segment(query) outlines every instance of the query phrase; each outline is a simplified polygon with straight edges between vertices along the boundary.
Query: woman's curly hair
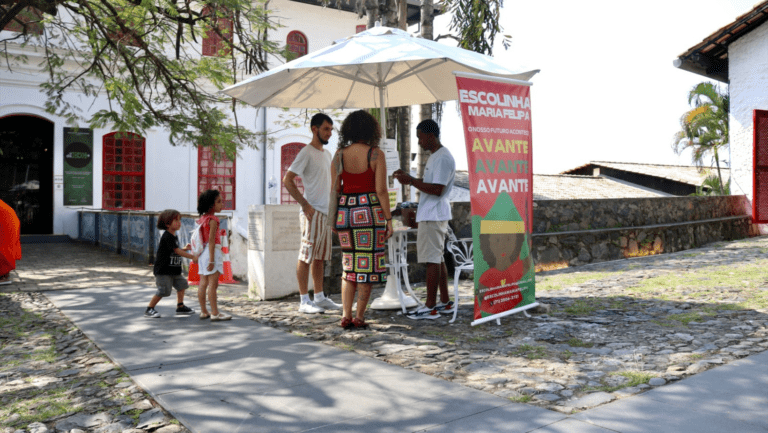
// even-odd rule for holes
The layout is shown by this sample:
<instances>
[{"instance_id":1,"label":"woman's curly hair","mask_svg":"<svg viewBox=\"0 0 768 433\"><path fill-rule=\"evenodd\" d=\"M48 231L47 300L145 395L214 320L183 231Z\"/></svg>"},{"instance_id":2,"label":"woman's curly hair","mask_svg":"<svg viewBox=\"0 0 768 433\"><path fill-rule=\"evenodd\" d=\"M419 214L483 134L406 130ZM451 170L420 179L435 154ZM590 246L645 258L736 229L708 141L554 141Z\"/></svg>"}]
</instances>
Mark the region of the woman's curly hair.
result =
<instances>
[{"instance_id":1,"label":"woman's curly hair","mask_svg":"<svg viewBox=\"0 0 768 433\"><path fill-rule=\"evenodd\" d=\"M379 123L376 118L366 111L362 110L357 110L346 117L341 126L338 148L344 148L353 143L360 142L364 143L372 147L377 147L381 139L381 131Z\"/></svg>"}]
</instances>

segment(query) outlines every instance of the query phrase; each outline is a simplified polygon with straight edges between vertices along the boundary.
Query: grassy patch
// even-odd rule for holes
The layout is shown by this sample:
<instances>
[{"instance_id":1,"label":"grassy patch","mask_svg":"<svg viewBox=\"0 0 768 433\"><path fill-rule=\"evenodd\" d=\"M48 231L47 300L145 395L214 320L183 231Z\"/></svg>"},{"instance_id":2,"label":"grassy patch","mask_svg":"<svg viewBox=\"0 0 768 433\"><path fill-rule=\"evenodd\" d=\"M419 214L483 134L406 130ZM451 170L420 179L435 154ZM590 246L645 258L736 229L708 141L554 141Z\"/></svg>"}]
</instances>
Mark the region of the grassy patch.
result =
<instances>
[{"instance_id":1,"label":"grassy patch","mask_svg":"<svg viewBox=\"0 0 768 433\"><path fill-rule=\"evenodd\" d=\"M689 357L692 360L696 360L704 358L702 354L690 354Z\"/></svg>"},{"instance_id":2,"label":"grassy patch","mask_svg":"<svg viewBox=\"0 0 768 433\"><path fill-rule=\"evenodd\" d=\"M687 325L691 322L699 322L703 321L703 316L711 316L714 314L703 312L702 313L696 312L690 312L688 313L674 314L667 316L667 319L676 321L680 322L685 325Z\"/></svg>"},{"instance_id":3,"label":"grassy patch","mask_svg":"<svg viewBox=\"0 0 768 433\"><path fill-rule=\"evenodd\" d=\"M25 311L20 316L5 316L7 315L0 316L0 328L7 332L8 330L16 337L25 337L30 333L24 329L29 329L28 324L32 321L38 320L41 316Z\"/></svg>"},{"instance_id":4,"label":"grassy patch","mask_svg":"<svg viewBox=\"0 0 768 433\"><path fill-rule=\"evenodd\" d=\"M589 281L598 280L608 277L610 274L606 272L579 272L575 273L568 273L552 275L543 277L539 282L537 277L536 287L536 291L559 290L571 286L585 283Z\"/></svg>"},{"instance_id":5,"label":"grassy patch","mask_svg":"<svg viewBox=\"0 0 768 433\"><path fill-rule=\"evenodd\" d=\"M455 344L456 342L456 337L455 335L440 331L434 331L430 330L425 332L426 335L434 336L439 338L446 342L451 344Z\"/></svg>"},{"instance_id":6,"label":"grassy patch","mask_svg":"<svg viewBox=\"0 0 768 433\"><path fill-rule=\"evenodd\" d=\"M768 308L768 293L757 289L765 284L765 274L764 270L768 265L768 259L762 259L736 266L722 266L698 269L693 272L676 274L672 273L637 281L635 286L628 288L628 291L644 297L651 296L657 299L670 299L693 298L699 300L705 298L711 298L707 301L713 304L717 303L716 310L736 309L755 309ZM736 305L719 303L734 296L739 296L747 300ZM722 288L738 289L735 293Z\"/></svg>"},{"instance_id":7,"label":"grassy patch","mask_svg":"<svg viewBox=\"0 0 768 433\"><path fill-rule=\"evenodd\" d=\"M566 342L569 346L574 347L581 347L590 348L594 346L594 343L589 342L585 342L577 338L572 338Z\"/></svg>"},{"instance_id":8,"label":"grassy patch","mask_svg":"<svg viewBox=\"0 0 768 433\"><path fill-rule=\"evenodd\" d=\"M573 356L573 352L569 351L570 350L566 350L560 353L560 358L567 361L568 360Z\"/></svg>"},{"instance_id":9,"label":"grassy patch","mask_svg":"<svg viewBox=\"0 0 768 433\"><path fill-rule=\"evenodd\" d=\"M749 301L752 306L756 309L768 309L768 291L763 290L754 294Z\"/></svg>"},{"instance_id":10,"label":"grassy patch","mask_svg":"<svg viewBox=\"0 0 768 433\"><path fill-rule=\"evenodd\" d=\"M519 403L527 403L531 401L533 397L526 395L522 395L524 396L514 397L509 397L509 400Z\"/></svg>"},{"instance_id":11,"label":"grassy patch","mask_svg":"<svg viewBox=\"0 0 768 433\"><path fill-rule=\"evenodd\" d=\"M335 343L334 346L341 349L349 351L354 351L355 349L355 347L351 345L344 343Z\"/></svg>"},{"instance_id":12,"label":"grassy patch","mask_svg":"<svg viewBox=\"0 0 768 433\"><path fill-rule=\"evenodd\" d=\"M742 304L732 304L724 303L722 304L714 304L708 307L704 307L703 311L709 315L715 315L719 311L739 311L747 308Z\"/></svg>"},{"instance_id":13,"label":"grassy patch","mask_svg":"<svg viewBox=\"0 0 768 433\"><path fill-rule=\"evenodd\" d=\"M83 408L76 408L66 394L68 390L62 387L33 394L33 398L27 398L23 400L19 398L11 399L7 406L0 410L0 418L6 418L13 414L17 414L21 417L11 426L19 427L24 426L34 422L41 422L68 413L73 413L80 412Z\"/></svg>"},{"instance_id":14,"label":"grassy patch","mask_svg":"<svg viewBox=\"0 0 768 433\"><path fill-rule=\"evenodd\" d=\"M623 310L627 309L627 306L628 302L624 299L617 297L610 297L609 299L608 308L612 309Z\"/></svg>"},{"instance_id":15,"label":"grassy patch","mask_svg":"<svg viewBox=\"0 0 768 433\"><path fill-rule=\"evenodd\" d=\"M8 370L19 366L23 364L24 362L25 361L14 359L16 360L11 360L5 361L4 359L2 367L0 367L0 371Z\"/></svg>"},{"instance_id":16,"label":"grassy patch","mask_svg":"<svg viewBox=\"0 0 768 433\"><path fill-rule=\"evenodd\" d=\"M584 391L594 391L613 392L625 388L636 386L647 382L652 378L656 377L656 375L648 372L628 371L623 371L619 372L613 372L608 375L615 376L621 376L625 377L629 380L623 384L611 386L607 385L596 387L590 387L584 388Z\"/></svg>"},{"instance_id":17,"label":"grassy patch","mask_svg":"<svg viewBox=\"0 0 768 433\"><path fill-rule=\"evenodd\" d=\"M57 356L54 345L43 350L39 350L32 353L31 359L35 361L43 361L49 363L54 363Z\"/></svg>"},{"instance_id":18,"label":"grassy patch","mask_svg":"<svg viewBox=\"0 0 768 433\"><path fill-rule=\"evenodd\" d=\"M524 357L528 359L543 359L546 355L546 349L542 346L536 346L524 344L515 349L510 355L516 356L520 356Z\"/></svg>"},{"instance_id":19,"label":"grassy patch","mask_svg":"<svg viewBox=\"0 0 768 433\"><path fill-rule=\"evenodd\" d=\"M670 322L666 322L659 320L651 320L651 322L663 327L675 327L679 325L679 323L675 322L676 323Z\"/></svg>"},{"instance_id":20,"label":"grassy patch","mask_svg":"<svg viewBox=\"0 0 768 433\"><path fill-rule=\"evenodd\" d=\"M573 304L563 309L566 313L574 315L588 315L592 313L598 309L598 305L595 305L594 301L576 300Z\"/></svg>"},{"instance_id":21,"label":"grassy patch","mask_svg":"<svg viewBox=\"0 0 768 433\"><path fill-rule=\"evenodd\" d=\"M636 386L647 382L656 376L655 374L647 372L631 371L623 371L619 372L615 372L610 374L616 376L622 376L630 380L624 385L628 387Z\"/></svg>"}]
</instances>

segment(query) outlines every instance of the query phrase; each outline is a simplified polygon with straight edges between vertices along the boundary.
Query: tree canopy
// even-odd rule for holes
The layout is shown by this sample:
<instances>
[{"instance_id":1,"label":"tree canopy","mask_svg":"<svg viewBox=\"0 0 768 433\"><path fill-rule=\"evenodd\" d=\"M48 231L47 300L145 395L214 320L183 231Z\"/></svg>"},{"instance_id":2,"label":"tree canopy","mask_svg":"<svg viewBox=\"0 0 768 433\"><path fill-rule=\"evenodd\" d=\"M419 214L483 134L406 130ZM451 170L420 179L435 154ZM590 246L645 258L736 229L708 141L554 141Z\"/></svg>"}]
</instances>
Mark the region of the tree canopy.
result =
<instances>
[{"instance_id":1,"label":"tree canopy","mask_svg":"<svg viewBox=\"0 0 768 433\"><path fill-rule=\"evenodd\" d=\"M244 75L267 70L269 54L286 54L285 49L268 40L268 32L276 28L270 17L267 0L30 0L18 1L0 0L0 24L14 24L21 30L1 39L6 69L12 71L28 61L29 50L13 50L14 44L18 47L35 48L42 53L42 67L48 78L42 85L47 96L46 111L63 117L72 125L110 128L119 131L144 133L147 129L158 127L169 130L171 144L218 145L230 156L243 146L256 147L259 136L237 122L234 100L218 95L217 91ZM91 99L105 94L110 105L86 116L80 104L65 96L73 90ZM215 52L201 55L203 44Z\"/></svg>"},{"instance_id":2,"label":"tree canopy","mask_svg":"<svg viewBox=\"0 0 768 433\"><path fill-rule=\"evenodd\" d=\"M725 195L727 190L723 183L720 167L719 151L726 148L729 144L729 97L727 92L721 92L718 86L710 82L702 82L693 87L689 93L688 102L694 107L685 113L680 119L681 130L675 134L672 148L678 155L688 148L692 151L692 161L698 167L703 167L705 158L711 155L711 162L710 166L715 165L717 169L717 178L719 182L718 192Z\"/></svg>"},{"instance_id":3,"label":"tree canopy","mask_svg":"<svg viewBox=\"0 0 768 433\"><path fill-rule=\"evenodd\" d=\"M236 108L239 102L219 95L217 91L247 75L267 71L269 55L292 58L287 49L268 38L269 32L279 27L270 17L269 0L0 0L0 29L11 23L18 30L0 37L4 68L12 72L28 62L33 50L42 58L41 67L47 78L42 87L47 97L45 108L48 112L65 118L69 124L144 134L147 129L162 128L170 131L170 143L221 147L229 157L244 147L256 147L261 136L238 123ZM458 34L437 37L453 37L464 48L491 55L494 38L501 30L498 20L502 1L444 0L436 3L452 14L451 29ZM336 4L353 3L360 14L369 14L369 21L406 6L403 0L336 0ZM107 96L108 106L91 112L83 108L92 106L80 98L66 97L76 93L95 101L99 95ZM215 55L201 55L201 46L206 42L215 49ZM318 0L318 4L328 4L329 0Z\"/></svg>"}]
</instances>

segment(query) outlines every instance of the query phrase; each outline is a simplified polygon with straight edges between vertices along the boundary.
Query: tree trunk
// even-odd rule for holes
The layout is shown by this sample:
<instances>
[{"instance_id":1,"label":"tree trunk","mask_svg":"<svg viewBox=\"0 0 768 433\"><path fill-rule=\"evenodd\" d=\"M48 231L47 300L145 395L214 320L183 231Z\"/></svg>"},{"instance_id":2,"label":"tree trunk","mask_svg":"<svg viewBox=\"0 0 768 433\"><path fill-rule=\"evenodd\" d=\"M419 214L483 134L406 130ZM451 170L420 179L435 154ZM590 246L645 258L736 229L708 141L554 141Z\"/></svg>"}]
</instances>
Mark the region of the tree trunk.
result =
<instances>
[{"instance_id":1,"label":"tree trunk","mask_svg":"<svg viewBox=\"0 0 768 433\"><path fill-rule=\"evenodd\" d=\"M367 20L367 28L369 29L375 27L375 24L378 19L378 14L379 10L377 0L365 0L364 7L366 12Z\"/></svg>"},{"instance_id":2,"label":"tree trunk","mask_svg":"<svg viewBox=\"0 0 768 433\"><path fill-rule=\"evenodd\" d=\"M389 27L398 27L398 0L379 0L379 11L381 18L382 26Z\"/></svg>"},{"instance_id":3,"label":"tree trunk","mask_svg":"<svg viewBox=\"0 0 768 433\"><path fill-rule=\"evenodd\" d=\"M721 172L719 161L719 156L718 154L717 147L714 147L714 155L717 168L719 184L720 188L720 195L724 195L724 189Z\"/></svg>"},{"instance_id":4,"label":"tree trunk","mask_svg":"<svg viewBox=\"0 0 768 433\"><path fill-rule=\"evenodd\" d=\"M398 109L398 147L400 164L399 168L410 174L411 157L410 132L411 106L405 106ZM402 30L407 30L407 0L398 0L398 27ZM410 186L406 185L401 185L401 190L403 201L409 201L410 197Z\"/></svg>"},{"instance_id":5,"label":"tree trunk","mask_svg":"<svg viewBox=\"0 0 768 433\"><path fill-rule=\"evenodd\" d=\"M421 35L424 39L431 40L433 39L433 13L434 11L433 0L421 0ZM425 166L429 155L429 153L419 146L417 161L417 178L423 178ZM420 120L432 119L432 104L422 104L420 112ZM420 197L420 192L417 190L417 201Z\"/></svg>"}]
</instances>

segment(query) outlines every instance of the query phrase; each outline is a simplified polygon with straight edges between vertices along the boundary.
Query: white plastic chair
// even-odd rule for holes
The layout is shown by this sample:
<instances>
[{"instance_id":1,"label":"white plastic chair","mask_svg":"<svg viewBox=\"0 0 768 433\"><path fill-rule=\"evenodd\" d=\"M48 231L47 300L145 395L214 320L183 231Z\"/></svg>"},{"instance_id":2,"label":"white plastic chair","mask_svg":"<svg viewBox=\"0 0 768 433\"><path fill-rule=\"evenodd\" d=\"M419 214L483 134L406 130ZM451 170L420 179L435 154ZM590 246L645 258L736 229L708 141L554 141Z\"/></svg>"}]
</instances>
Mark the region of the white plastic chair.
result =
<instances>
[{"instance_id":1,"label":"white plastic chair","mask_svg":"<svg viewBox=\"0 0 768 433\"><path fill-rule=\"evenodd\" d=\"M452 235L448 237L452 239L447 242L447 249L452 255L455 263L454 282L454 296L455 308L452 319L448 323L452 323L456 320L459 303L458 282L461 271L474 271L473 250L472 238L455 239Z\"/></svg>"}]
</instances>

